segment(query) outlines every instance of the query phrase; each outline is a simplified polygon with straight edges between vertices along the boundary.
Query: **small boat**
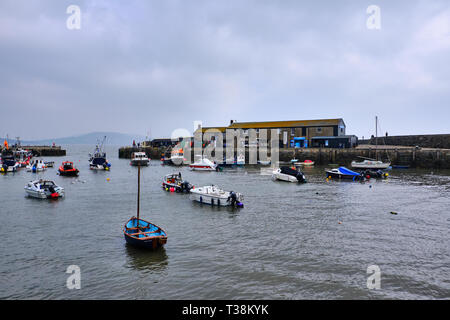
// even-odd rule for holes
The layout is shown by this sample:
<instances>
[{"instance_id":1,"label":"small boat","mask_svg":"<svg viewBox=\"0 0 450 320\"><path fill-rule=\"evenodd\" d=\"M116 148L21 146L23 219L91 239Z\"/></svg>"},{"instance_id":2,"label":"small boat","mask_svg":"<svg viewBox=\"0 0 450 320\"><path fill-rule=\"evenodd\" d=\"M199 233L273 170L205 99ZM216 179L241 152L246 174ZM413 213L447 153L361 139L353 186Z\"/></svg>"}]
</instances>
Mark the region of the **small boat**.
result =
<instances>
[{"instance_id":1,"label":"small boat","mask_svg":"<svg viewBox=\"0 0 450 320\"><path fill-rule=\"evenodd\" d=\"M172 174L169 174L164 177L162 184L163 189L167 191L174 192L189 192L192 188L193 186L188 182L183 180L181 174L182 173L176 173Z\"/></svg>"},{"instance_id":2,"label":"small boat","mask_svg":"<svg viewBox=\"0 0 450 320\"><path fill-rule=\"evenodd\" d=\"M314 164L315 162L311 160L304 160L306 161L296 163L295 165L298 166L296 165L309 166L314 166Z\"/></svg>"},{"instance_id":3,"label":"small boat","mask_svg":"<svg viewBox=\"0 0 450 320\"><path fill-rule=\"evenodd\" d=\"M294 167L281 167L272 172L272 179L277 180L289 182L306 182L306 180L305 175Z\"/></svg>"},{"instance_id":4,"label":"small boat","mask_svg":"<svg viewBox=\"0 0 450 320\"><path fill-rule=\"evenodd\" d=\"M327 179L328 178L354 180L352 181L359 180L365 180L365 178L363 174L348 169L344 167L338 167L340 168L335 168L330 170L326 170Z\"/></svg>"},{"instance_id":5,"label":"small boat","mask_svg":"<svg viewBox=\"0 0 450 320\"><path fill-rule=\"evenodd\" d=\"M131 217L124 226L123 231L124 236L127 243L134 246L149 249L155 249L159 248L163 246L167 243L167 234L164 230L157 226L139 217L140 213L140 165L138 165L138 185L137 208L137 217Z\"/></svg>"},{"instance_id":6,"label":"small boat","mask_svg":"<svg viewBox=\"0 0 450 320\"><path fill-rule=\"evenodd\" d=\"M54 161L44 161L44 165L48 168L50 167L54 167Z\"/></svg>"},{"instance_id":7,"label":"small boat","mask_svg":"<svg viewBox=\"0 0 450 320\"><path fill-rule=\"evenodd\" d=\"M236 161L236 165L241 166L245 165L245 155L241 154L239 156L238 154Z\"/></svg>"},{"instance_id":8,"label":"small boat","mask_svg":"<svg viewBox=\"0 0 450 320\"><path fill-rule=\"evenodd\" d=\"M179 166L183 165L184 161L185 161L183 148L182 150L181 148L179 149L175 149L171 151L171 155L170 160L173 165Z\"/></svg>"},{"instance_id":9,"label":"small boat","mask_svg":"<svg viewBox=\"0 0 450 320\"><path fill-rule=\"evenodd\" d=\"M170 158L169 158L164 154L166 153L162 154L161 160L161 164L164 165L171 165L173 164Z\"/></svg>"},{"instance_id":10,"label":"small boat","mask_svg":"<svg viewBox=\"0 0 450 320\"><path fill-rule=\"evenodd\" d=\"M243 207L243 194L230 191L224 191L216 186L212 185L211 186L207 186L196 188L195 187L190 190L190 200L210 205L225 206Z\"/></svg>"},{"instance_id":11,"label":"small boat","mask_svg":"<svg viewBox=\"0 0 450 320\"><path fill-rule=\"evenodd\" d=\"M266 166L264 165L269 165L271 164L271 160L269 159L267 160L258 160L258 164L262 165Z\"/></svg>"},{"instance_id":12,"label":"small boat","mask_svg":"<svg viewBox=\"0 0 450 320\"><path fill-rule=\"evenodd\" d=\"M3 153L1 159L0 173L1 172L5 173L10 172L16 172L20 166L13 155L9 153Z\"/></svg>"},{"instance_id":13,"label":"small boat","mask_svg":"<svg viewBox=\"0 0 450 320\"><path fill-rule=\"evenodd\" d=\"M218 169L218 165L210 160L202 157L201 159L195 162L189 166L192 170L203 171L217 171Z\"/></svg>"},{"instance_id":14,"label":"small boat","mask_svg":"<svg viewBox=\"0 0 450 320\"><path fill-rule=\"evenodd\" d=\"M91 170L104 170L109 171L111 166L111 165L106 159L106 154L102 149L103 143L102 144L101 146L97 145L93 154L90 154L89 164ZM106 136L103 141L106 139Z\"/></svg>"},{"instance_id":15,"label":"small boat","mask_svg":"<svg viewBox=\"0 0 450 320\"><path fill-rule=\"evenodd\" d=\"M298 159L294 158L290 160L291 164L294 164L298 162Z\"/></svg>"},{"instance_id":16,"label":"small boat","mask_svg":"<svg viewBox=\"0 0 450 320\"><path fill-rule=\"evenodd\" d=\"M373 178L387 178L389 174L379 169L378 170L370 169L366 169L360 172L368 179Z\"/></svg>"},{"instance_id":17,"label":"small boat","mask_svg":"<svg viewBox=\"0 0 450 320\"><path fill-rule=\"evenodd\" d=\"M33 161L26 167L28 172L34 172L32 173L40 172L44 171L47 168L44 163L43 160L39 159L36 159Z\"/></svg>"},{"instance_id":18,"label":"small boat","mask_svg":"<svg viewBox=\"0 0 450 320\"><path fill-rule=\"evenodd\" d=\"M134 152L132 155L131 162L130 160L130 165L135 166L139 166L137 165L144 166L148 166L149 164L150 159L147 156L145 152Z\"/></svg>"},{"instance_id":19,"label":"small boat","mask_svg":"<svg viewBox=\"0 0 450 320\"><path fill-rule=\"evenodd\" d=\"M16 149L18 150L14 151L14 155L16 159L19 164L19 167L25 167L29 165L30 163L30 159L32 158L32 154L30 151L21 149Z\"/></svg>"},{"instance_id":20,"label":"small boat","mask_svg":"<svg viewBox=\"0 0 450 320\"><path fill-rule=\"evenodd\" d=\"M28 196L36 198L45 199L56 199L64 196L64 189L61 187L56 185L53 181L45 180L39 179L41 180L30 181L24 188Z\"/></svg>"},{"instance_id":21,"label":"small boat","mask_svg":"<svg viewBox=\"0 0 450 320\"><path fill-rule=\"evenodd\" d=\"M353 168L360 169L387 169L390 165L392 163L388 162L384 162L370 159L363 159L365 160L359 162L355 161L352 161L351 165Z\"/></svg>"},{"instance_id":22,"label":"small boat","mask_svg":"<svg viewBox=\"0 0 450 320\"><path fill-rule=\"evenodd\" d=\"M66 161L62 163L63 164L59 167L58 171L61 177L62 176L78 176L79 172L79 170L78 169L74 167L73 162L67 161Z\"/></svg>"}]
</instances>

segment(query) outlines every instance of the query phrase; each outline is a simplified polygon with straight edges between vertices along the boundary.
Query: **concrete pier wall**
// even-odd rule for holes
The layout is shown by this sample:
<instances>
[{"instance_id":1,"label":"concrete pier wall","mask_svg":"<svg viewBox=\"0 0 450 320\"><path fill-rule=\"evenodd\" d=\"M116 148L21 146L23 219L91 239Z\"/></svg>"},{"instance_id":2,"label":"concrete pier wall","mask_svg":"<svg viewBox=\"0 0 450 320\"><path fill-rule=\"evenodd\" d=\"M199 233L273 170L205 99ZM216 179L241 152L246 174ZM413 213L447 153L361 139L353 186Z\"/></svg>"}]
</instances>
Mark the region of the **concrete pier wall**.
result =
<instances>
[{"instance_id":1,"label":"concrete pier wall","mask_svg":"<svg viewBox=\"0 0 450 320\"><path fill-rule=\"evenodd\" d=\"M450 149L426 149L404 148L388 148L384 149L379 147L378 152L373 148L358 148L344 149L322 148L308 148L304 149L284 148L279 150L279 161L287 162L294 158L303 161L308 159L313 161L318 165L338 164L344 166L350 166L351 162L359 157L375 158L377 153L380 160L389 161L394 165L408 165L412 167L425 168L433 168L450 169ZM145 151L148 156L153 159L160 159L166 148L159 148L145 147L141 148L123 147L119 149L119 158L131 158L132 152L141 151ZM246 162L248 162L249 156L247 148L246 155Z\"/></svg>"},{"instance_id":2,"label":"concrete pier wall","mask_svg":"<svg viewBox=\"0 0 450 320\"><path fill-rule=\"evenodd\" d=\"M410 147L418 146L424 148L435 148L450 149L450 134L436 134L432 135L416 135L394 136L388 136L378 137L378 139L374 138L364 140L360 140L357 142L361 145L368 144L375 145L377 142L379 146L385 145L404 146L412 146Z\"/></svg>"}]
</instances>

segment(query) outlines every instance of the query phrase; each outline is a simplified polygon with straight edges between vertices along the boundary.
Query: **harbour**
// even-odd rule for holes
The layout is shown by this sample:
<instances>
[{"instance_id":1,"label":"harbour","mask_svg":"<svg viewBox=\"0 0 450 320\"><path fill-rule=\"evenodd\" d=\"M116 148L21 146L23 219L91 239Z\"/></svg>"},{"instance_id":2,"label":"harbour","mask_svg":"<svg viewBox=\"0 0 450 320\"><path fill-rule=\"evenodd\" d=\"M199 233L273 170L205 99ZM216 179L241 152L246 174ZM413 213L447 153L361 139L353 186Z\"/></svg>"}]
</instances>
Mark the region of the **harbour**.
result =
<instances>
[{"instance_id":1,"label":"harbour","mask_svg":"<svg viewBox=\"0 0 450 320\"><path fill-rule=\"evenodd\" d=\"M107 145L105 149L111 166L111 171L90 170L86 156L95 146L67 146L68 153L64 160L72 161L81 173L74 178L57 175L57 165L39 174L22 171L0 176L0 190L2 197L1 231L12 230L1 249L2 261L0 268L2 283L0 294L2 299L157 299L294 299L440 299L448 297L449 288L447 208L450 204L450 170L425 169L391 170L388 179L373 179L364 182L326 181L322 165L302 169L309 182L298 184L271 181L271 171L257 166L234 167L217 172L194 172L185 167L163 166L158 159L141 169L141 213L152 222L164 228L168 236L167 244L159 251L142 251L126 244L122 232L123 223L136 212L136 178L138 167L130 166L129 159L118 158L117 147ZM241 209L204 205L189 200L189 195L164 191L161 186L161 177L176 172L195 186L214 184L228 189L245 191L245 207ZM25 197L23 187L35 175L51 179L64 188L66 194L63 199L42 201ZM382 290L367 290L367 266L377 264L382 269ZM64 272L69 265L79 265L82 275L81 290L68 290L65 285L68 275ZM102 229L97 225L93 220L101 220ZM48 157L57 163L63 159Z\"/></svg>"}]
</instances>

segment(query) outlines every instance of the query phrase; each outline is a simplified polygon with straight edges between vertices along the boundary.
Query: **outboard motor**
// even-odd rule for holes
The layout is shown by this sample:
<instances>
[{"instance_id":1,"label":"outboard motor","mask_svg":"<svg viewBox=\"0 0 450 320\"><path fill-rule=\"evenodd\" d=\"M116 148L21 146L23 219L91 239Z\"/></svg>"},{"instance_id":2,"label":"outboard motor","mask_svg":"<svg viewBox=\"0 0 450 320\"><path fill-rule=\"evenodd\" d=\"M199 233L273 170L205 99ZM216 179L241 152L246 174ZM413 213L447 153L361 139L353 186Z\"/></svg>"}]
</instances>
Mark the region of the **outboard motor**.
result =
<instances>
[{"instance_id":1,"label":"outboard motor","mask_svg":"<svg viewBox=\"0 0 450 320\"><path fill-rule=\"evenodd\" d=\"M233 207L234 205L235 207L237 200L237 196L235 192L231 191L230 192L230 197L229 195L228 199Z\"/></svg>"},{"instance_id":2,"label":"outboard motor","mask_svg":"<svg viewBox=\"0 0 450 320\"><path fill-rule=\"evenodd\" d=\"M296 176L296 177L299 182L306 182L306 179L304 175L301 171L298 171L297 175Z\"/></svg>"}]
</instances>

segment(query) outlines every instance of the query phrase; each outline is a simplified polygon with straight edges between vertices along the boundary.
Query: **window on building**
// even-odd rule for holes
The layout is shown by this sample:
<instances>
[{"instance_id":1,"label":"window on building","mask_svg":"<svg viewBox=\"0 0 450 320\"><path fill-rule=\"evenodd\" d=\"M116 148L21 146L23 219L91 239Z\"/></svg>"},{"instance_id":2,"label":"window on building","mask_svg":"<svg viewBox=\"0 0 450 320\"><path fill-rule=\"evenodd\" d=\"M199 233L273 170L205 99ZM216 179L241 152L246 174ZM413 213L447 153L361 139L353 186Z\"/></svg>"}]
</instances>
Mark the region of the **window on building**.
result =
<instances>
[{"instance_id":1,"label":"window on building","mask_svg":"<svg viewBox=\"0 0 450 320\"><path fill-rule=\"evenodd\" d=\"M291 136L295 136L295 128L291 128Z\"/></svg>"}]
</instances>

